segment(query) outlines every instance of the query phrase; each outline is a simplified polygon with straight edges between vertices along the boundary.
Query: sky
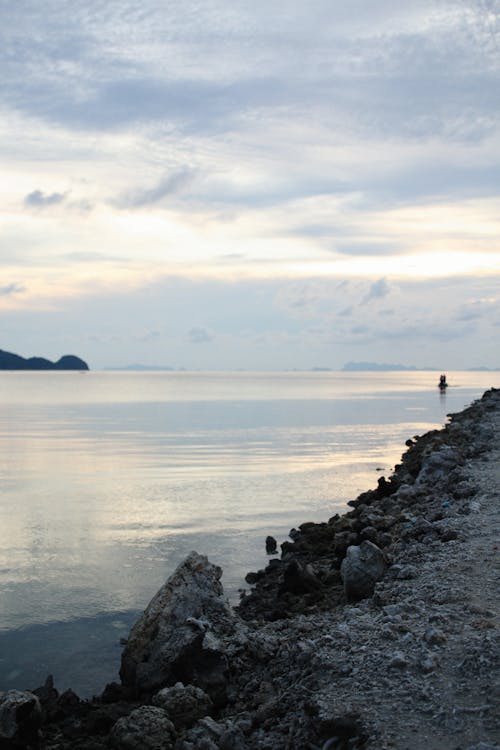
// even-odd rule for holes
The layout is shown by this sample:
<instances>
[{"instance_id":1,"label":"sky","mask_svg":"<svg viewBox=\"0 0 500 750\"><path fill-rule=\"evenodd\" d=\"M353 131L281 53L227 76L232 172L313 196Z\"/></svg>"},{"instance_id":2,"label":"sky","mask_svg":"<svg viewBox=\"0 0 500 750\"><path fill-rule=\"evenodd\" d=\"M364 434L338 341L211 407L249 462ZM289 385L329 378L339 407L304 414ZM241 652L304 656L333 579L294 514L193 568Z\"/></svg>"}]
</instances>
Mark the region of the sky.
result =
<instances>
[{"instance_id":1,"label":"sky","mask_svg":"<svg viewBox=\"0 0 500 750\"><path fill-rule=\"evenodd\" d=\"M500 366L500 3L496 0L326 0L265 0L80 0L0 0L0 348L26 356L78 354L94 369L134 363L200 369L278 369L341 368L347 361L371 361L450 369Z\"/></svg>"}]
</instances>

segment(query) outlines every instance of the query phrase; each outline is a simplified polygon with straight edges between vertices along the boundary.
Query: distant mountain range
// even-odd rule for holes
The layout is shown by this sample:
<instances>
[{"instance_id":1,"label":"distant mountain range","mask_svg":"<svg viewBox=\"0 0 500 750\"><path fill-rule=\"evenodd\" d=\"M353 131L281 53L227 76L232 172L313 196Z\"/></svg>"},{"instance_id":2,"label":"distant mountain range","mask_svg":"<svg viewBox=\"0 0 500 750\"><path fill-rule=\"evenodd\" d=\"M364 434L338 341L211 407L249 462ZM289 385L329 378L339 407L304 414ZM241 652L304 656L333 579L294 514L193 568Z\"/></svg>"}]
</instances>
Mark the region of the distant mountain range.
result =
<instances>
[{"instance_id":1,"label":"distant mountain range","mask_svg":"<svg viewBox=\"0 0 500 750\"><path fill-rule=\"evenodd\" d=\"M413 366L407 366L400 364L385 363L365 362L354 362L352 361L345 364L342 369L344 371L406 371L429 370L435 370L436 368L427 367L425 368L417 368Z\"/></svg>"},{"instance_id":2,"label":"distant mountain range","mask_svg":"<svg viewBox=\"0 0 500 750\"><path fill-rule=\"evenodd\" d=\"M71 355L66 355L60 358L57 362L53 362L45 358L39 357L24 358L16 354L0 350L0 370L89 370L87 363L78 357Z\"/></svg>"},{"instance_id":3,"label":"distant mountain range","mask_svg":"<svg viewBox=\"0 0 500 750\"><path fill-rule=\"evenodd\" d=\"M148 365L137 363L119 367L114 366L112 367L106 367L102 369L109 371L140 371L138 372L147 371L175 371L176 368L169 366L164 366Z\"/></svg>"},{"instance_id":4,"label":"distant mountain range","mask_svg":"<svg viewBox=\"0 0 500 750\"><path fill-rule=\"evenodd\" d=\"M407 366L400 364L365 362L351 362L353 361L347 363L343 366L342 371L352 372L361 371L429 371L441 371L441 368L431 367L423 367ZM467 371L482 371L486 372L491 371L498 371L498 368L490 368L482 366L477 366L479 367L467 368ZM314 368L317 370L324 369L322 368Z\"/></svg>"}]
</instances>

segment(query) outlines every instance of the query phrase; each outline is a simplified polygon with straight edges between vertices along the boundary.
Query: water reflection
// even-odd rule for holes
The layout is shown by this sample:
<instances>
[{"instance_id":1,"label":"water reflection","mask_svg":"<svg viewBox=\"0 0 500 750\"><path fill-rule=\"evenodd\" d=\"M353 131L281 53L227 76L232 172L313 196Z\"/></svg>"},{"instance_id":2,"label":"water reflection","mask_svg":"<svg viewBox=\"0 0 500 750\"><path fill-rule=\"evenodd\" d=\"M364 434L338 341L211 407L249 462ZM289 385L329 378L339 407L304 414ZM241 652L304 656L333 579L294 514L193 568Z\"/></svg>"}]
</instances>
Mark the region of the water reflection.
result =
<instances>
[{"instance_id":1,"label":"water reflection","mask_svg":"<svg viewBox=\"0 0 500 750\"><path fill-rule=\"evenodd\" d=\"M458 410L485 388L458 388L444 400L426 387L422 373L410 374L406 392L401 392L401 373L372 381L337 373L272 375L132 374L90 373L83 378L73 373L0 374L0 472L2 496L0 507L0 632L0 674L11 675L1 688L37 683L34 677L59 660L56 634L69 654L85 653L87 663L73 661L72 673L77 680L79 671L94 672L92 691L100 688L102 653L94 655L94 641L105 618L142 609L177 564L193 549L204 552L224 568L224 588L235 601L247 571L265 564L264 538L269 532L282 542L290 529L306 520L322 520L344 508L346 502L375 484L380 466L387 474L399 459L405 439L445 422L445 409ZM16 667L14 649L24 661L31 632L33 674L29 682L26 664Z\"/></svg>"},{"instance_id":2,"label":"water reflection","mask_svg":"<svg viewBox=\"0 0 500 750\"><path fill-rule=\"evenodd\" d=\"M32 689L43 684L48 674L52 674L58 689L62 691L70 687L83 697L99 693L107 682L118 679L118 669L121 651L120 639L126 637L139 612L134 611L118 612L103 614L90 618L80 618L65 622L54 622L49 625L31 625L19 630L0 633L0 689L5 690L14 688Z\"/></svg>"}]
</instances>

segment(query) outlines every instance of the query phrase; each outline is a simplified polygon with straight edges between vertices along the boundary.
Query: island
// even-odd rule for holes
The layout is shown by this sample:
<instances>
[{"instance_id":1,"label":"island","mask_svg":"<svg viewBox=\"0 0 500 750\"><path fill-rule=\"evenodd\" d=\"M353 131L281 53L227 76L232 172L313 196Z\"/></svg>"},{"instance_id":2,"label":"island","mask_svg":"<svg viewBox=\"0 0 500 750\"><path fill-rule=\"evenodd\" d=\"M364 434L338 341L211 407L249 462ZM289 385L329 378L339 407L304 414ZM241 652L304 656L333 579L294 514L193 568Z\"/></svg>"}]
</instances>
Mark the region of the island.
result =
<instances>
[{"instance_id":1,"label":"island","mask_svg":"<svg viewBox=\"0 0 500 750\"><path fill-rule=\"evenodd\" d=\"M42 357L34 357L26 358L10 352L0 350L0 370L52 370L65 371L70 370L85 371L89 370L88 364L79 357L72 355L66 355L61 357L56 363Z\"/></svg>"}]
</instances>

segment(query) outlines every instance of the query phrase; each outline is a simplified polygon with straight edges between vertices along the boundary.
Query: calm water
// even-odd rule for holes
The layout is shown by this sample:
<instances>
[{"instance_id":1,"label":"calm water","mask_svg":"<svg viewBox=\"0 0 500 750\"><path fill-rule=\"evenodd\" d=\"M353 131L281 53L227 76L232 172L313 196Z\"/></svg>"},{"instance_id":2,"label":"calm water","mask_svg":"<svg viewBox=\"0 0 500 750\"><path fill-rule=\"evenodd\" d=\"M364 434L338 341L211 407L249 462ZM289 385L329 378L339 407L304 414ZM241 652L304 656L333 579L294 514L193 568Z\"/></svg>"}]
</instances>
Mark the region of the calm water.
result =
<instances>
[{"instance_id":1,"label":"calm water","mask_svg":"<svg viewBox=\"0 0 500 750\"><path fill-rule=\"evenodd\" d=\"M374 485L382 473L388 474L401 455L406 438L443 424L449 411L458 411L500 380L500 373L449 373L450 389L441 397L436 386L439 373L83 373L0 373L0 689L37 686L51 671L60 690L70 685L83 695L102 690L105 682L115 678L120 656L119 640L174 567L194 548L224 568L223 584L235 602L247 571L265 565L264 538L268 533L283 541L291 528L307 520L323 520L344 509L347 501Z\"/></svg>"}]
</instances>

